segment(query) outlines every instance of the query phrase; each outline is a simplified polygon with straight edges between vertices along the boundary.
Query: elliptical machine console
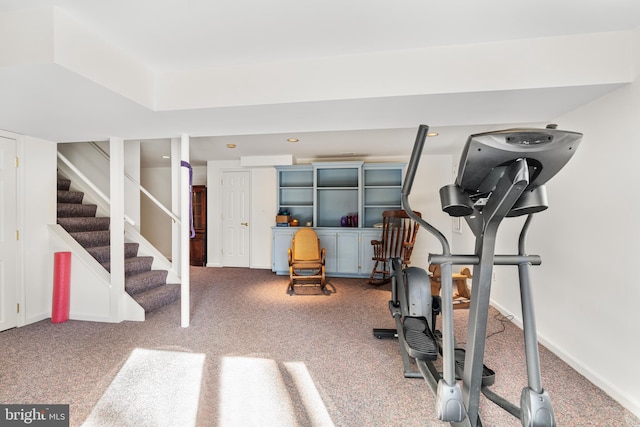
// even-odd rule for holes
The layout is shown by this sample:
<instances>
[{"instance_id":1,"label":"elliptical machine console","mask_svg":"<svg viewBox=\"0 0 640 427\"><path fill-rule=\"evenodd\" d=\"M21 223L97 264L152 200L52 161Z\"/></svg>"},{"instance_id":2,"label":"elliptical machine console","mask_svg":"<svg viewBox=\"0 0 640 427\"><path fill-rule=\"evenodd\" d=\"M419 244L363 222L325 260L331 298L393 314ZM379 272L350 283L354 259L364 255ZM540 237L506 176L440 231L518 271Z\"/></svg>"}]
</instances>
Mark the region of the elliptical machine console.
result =
<instances>
[{"instance_id":1,"label":"elliptical machine console","mask_svg":"<svg viewBox=\"0 0 640 427\"><path fill-rule=\"evenodd\" d=\"M441 232L413 212L409 204L409 198L429 127L420 125L402 189L402 206L409 216L437 238L442 247L442 254L429 254L429 263L441 265L441 298L431 295L429 279L424 269L413 267L402 269L398 259L390 260L393 271L391 313L396 321L396 331L407 377L423 377L436 396L436 410L439 419L457 426L483 426L479 411L479 397L481 393L520 420L524 427L556 426L555 418L549 396L542 386L533 305L530 288L529 266L541 264L540 256L525 254L525 239L533 215L548 208L545 184L564 167L574 154L582 138L581 133L559 130L553 124L541 129L512 129L470 135L461 156L456 182L440 189L442 210L453 217L463 217L476 237L475 254L451 254L449 242ZM510 265L518 267L519 273L528 384L523 388L519 406L507 401L489 389L496 374L483 364L493 265ZM466 349L456 348L453 324L452 269L453 264L474 266ZM496 233L504 218L527 215L518 240L518 253L511 255L495 255ZM435 331L435 317L442 313L442 331ZM442 373L434 367L433 361L442 356ZM415 360L419 372L410 372L410 357ZM373 334L378 337L388 336L377 328Z\"/></svg>"}]
</instances>

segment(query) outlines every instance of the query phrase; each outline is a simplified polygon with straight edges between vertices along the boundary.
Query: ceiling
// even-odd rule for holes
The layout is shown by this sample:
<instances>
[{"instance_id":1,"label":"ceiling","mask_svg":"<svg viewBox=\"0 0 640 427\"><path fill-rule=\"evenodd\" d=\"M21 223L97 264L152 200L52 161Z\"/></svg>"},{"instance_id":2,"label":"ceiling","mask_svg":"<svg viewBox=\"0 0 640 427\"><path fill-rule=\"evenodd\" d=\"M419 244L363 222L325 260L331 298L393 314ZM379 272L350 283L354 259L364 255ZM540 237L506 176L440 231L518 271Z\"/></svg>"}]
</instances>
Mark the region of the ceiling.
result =
<instances>
[{"instance_id":1,"label":"ceiling","mask_svg":"<svg viewBox=\"0 0 640 427\"><path fill-rule=\"evenodd\" d=\"M296 159L369 158L409 155L418 124L427 123L441 135L429 141L428 152L447 153L458 149L470 133L520 125L541 125L618 87L610 84L455 93L400 94L396 96L320 97L294 102L269 102L240 105L225 104L204 108L155 108L146 106L116 91L53 65L10 67L0 61L0 128L60 142L104 140L113 135L128 140L143 140L143 166L167 165L160 155L168 153L168 138L190 135L191 163L202 164L208 160L230 160L245 156L292 154ZM419 49L636 29L640 27L640 3L636 0L463 0L448 2L433 0L325 0L321 1L279 0L109 0L0 0L0 15L26 9L56 7L112 46L134 58L156 74L317 60L323 58L352 58L382 52L404 52ZM297 143L286 142L291 136L301 140Z\"/></svg>"}]
</instances>

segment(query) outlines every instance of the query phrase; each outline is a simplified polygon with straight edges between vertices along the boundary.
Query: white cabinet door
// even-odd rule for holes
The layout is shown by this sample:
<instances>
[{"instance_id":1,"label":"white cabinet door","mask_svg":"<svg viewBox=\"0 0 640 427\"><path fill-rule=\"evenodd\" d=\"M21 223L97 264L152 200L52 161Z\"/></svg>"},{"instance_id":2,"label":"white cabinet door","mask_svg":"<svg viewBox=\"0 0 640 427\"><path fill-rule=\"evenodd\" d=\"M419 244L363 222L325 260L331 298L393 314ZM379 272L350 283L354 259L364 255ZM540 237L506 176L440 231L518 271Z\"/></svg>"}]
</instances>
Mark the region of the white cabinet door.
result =
<instances>
[{"instance_id":1,"label":"white cabinet door","mask_svg":"<svg viewBox=\"0 0 640 427\"><path fill-rule=\"evenodd\" d=\"M340 230L342 229L327 230L315 229L320 239L322 247L326 250L326 274L351 276L359 274L359 232L357 228Z\"/></svg>"},{"instance_id":2,"label":"white cabinet door","mask_svg":"<svg viewBox=\"0 0 640 427\"><path fill-rule=\"evenodd\" d=\"M337 233L337 267L336 272L346 274L359 274L359 232L355 231L346 231Z\"/></svg>"},{"instance_id":3,"label":"white cabinet door","mask_svg":"<svg viewBox=\"0 0 640 427\"><path fill-rule=\"evenodd\" d=\"M288 250L291 246L291 242L294 234L294 230L287 227L275 228L273 232L272 253L272 271L281 274L288 274L289 267L288 266Z\"/></svg>"},{"instance_id":4,"label":"white cabinet door","mask_svg":"<svg viewBox=\"0 0 640 427\"><path fill-rule=\"evenodd\" d=\"M320 240L321 248L325 248L326 253L325 268L326 274L336 273L337 269L337 259L338 254L337 245L337 233L331 230L327 230L315 229L316 232Z\"/></svg>"}]
</instances>

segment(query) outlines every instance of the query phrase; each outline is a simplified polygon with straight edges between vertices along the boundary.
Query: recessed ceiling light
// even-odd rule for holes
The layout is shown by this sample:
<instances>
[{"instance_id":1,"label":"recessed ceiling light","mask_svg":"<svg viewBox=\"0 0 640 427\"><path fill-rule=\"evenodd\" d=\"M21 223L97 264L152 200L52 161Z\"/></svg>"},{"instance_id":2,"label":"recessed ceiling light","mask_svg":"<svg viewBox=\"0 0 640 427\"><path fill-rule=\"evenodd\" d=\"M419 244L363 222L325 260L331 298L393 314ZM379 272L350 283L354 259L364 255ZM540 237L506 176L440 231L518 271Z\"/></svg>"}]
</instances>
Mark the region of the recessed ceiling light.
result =
<instances>
[{"instance_id":1,"label":"recessed ceiling light","mask_svg":"<svg viewBox=\"0 0 640 427\"><path fill-rule=\"evenodd\" d=\"M429 132L428 134L427 132L427 137L435 137L439 135L439 133L435 132Z\"/></svg>"},{"instance_id":2,"label":"recessed ceiling light","mask_svg":"<svg viewBox=\"0 0 640 427\"><path fill-rule=\"evenodd\" d=\"M236 144L230 143L225 145L227 146L226 147L230 149L236 148Z\"/></svg>"},{"instance_id":3,"label":"recessed ceiling light","mask_svg":"<svg viewBox=\"0 0 640 427\"><path fill-rule=\"evenodd\" d=\"M170 159L170 156L168 155L167 155L160 156L164 159Z\"/></svg>"},{"instance_id":4,"label":"recessed ceiling light","mask_svg":"<svg viewBox=\"0 0 640 427\"><path fill-rule=\"evenodd\" d=\"M293 143L299 142L299 139L297 138L288 138L287 141Z\"/></svg>"}]
</instances>

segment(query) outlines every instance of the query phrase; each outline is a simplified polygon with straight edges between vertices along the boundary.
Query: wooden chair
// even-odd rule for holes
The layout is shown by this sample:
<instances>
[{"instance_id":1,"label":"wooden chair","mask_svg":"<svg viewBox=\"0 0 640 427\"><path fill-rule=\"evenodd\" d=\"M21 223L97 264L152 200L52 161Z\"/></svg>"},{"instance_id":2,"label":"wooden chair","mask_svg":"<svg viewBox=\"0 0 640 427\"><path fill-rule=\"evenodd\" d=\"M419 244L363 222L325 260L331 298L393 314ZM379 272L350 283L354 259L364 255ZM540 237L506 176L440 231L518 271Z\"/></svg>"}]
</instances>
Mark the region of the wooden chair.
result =
<instances>
[{"instance_id":1,"label":"wooden chair","mask_svg":"<svg viewBox=\"0 0 640 427\"><path fill-rule=\"evenodd\" d=\"M467 283L467 279L473 278L469 268L466 267L461 269L460 273L452 273L452 279L454 288L453 299L453 309L464 309L469 307L471 297ZM440 295L441 287L441 265L431 264L428 269L431 274L430 279L432 295Z\"/></svg>"},{"instance_id":2,"label":"wooden chair","mask_svg":"<svg viewBox=\"0 0 640 427\"><path fill-rule=\"evenodd\" d=\"M372 240L374 266L369 280L370 284L377 285L386 283L390 281L390 272L389 263L391 258L400 258L402 262L402 266L405 267L409 264L419 226L419 224L409 217L407 213L403 210L388 210L383 212L382 216L383 220L382 234L380 240ZM422 216L419 212L413 212L420 217Z\"/></svg>"},{"instance_id":3,"label":"wooden chair","mask_svg":"<svg viewBox=\"0 0 640 427\"><path fill-rule=\"evenodd\" d=\"M288 258L290 277L288 288L288 293L293 294L295 285L319 286L323 293L325 290L325 249L320 247L320 241L315 231L310 228L302 228L297 231L292 240L291 246L288 250Z\"/></svg>"}]
</instances>

